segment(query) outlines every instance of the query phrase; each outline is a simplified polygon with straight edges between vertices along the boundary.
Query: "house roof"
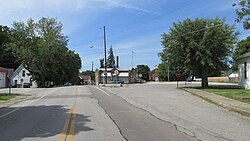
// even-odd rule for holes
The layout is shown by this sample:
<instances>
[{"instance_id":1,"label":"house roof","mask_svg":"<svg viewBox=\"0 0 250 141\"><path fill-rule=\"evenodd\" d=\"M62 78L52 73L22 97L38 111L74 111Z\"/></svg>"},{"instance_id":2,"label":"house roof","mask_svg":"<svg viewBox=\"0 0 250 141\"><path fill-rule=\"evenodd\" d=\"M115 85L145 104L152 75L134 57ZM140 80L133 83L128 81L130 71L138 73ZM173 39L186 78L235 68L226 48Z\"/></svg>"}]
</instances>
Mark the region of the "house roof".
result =
<instances>
[{"instance_id":1,"label":"house roof","mask_svg":"<svg viewBox=\"0 0 250 141\"><path fill-rule=\"evenodd\" d=\"M229 75L230 78L237 77L238 77L238 72L234 72Z\"/></svg>"},{"instance_id":2,"label":"house roof","mask_svg":"<svg viewBox=\"0 0 250 141\"><path fill-rule=\"evenodd\" d=\"M236 58L236 60L242 59L243 58L250 57L250 52L248 52Z\"/></svg>"},{"instance_id":3,"label":"house roof","mask_svg":"<svg viewBox=\"0 0 250 141\"><path fill-rule=\"evenodd\" d=\"M116 68L120 71L130 71L132 69L126 69ZM114 69L115 68L107 68L107 71L110 71ZM99 68L100 71L105 71L105 68Z\"/></svg>"}]
</instances>

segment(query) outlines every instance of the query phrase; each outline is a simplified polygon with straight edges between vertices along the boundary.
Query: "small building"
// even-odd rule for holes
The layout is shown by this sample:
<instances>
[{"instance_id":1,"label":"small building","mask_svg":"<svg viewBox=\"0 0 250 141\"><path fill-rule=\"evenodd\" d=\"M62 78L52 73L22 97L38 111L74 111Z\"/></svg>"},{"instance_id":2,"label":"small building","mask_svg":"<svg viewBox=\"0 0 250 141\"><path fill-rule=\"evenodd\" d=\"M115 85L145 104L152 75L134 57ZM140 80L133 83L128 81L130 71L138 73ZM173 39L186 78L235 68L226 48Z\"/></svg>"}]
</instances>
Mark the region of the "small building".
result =
<instances>
[{"instance_id":1,"label":"small building","mask_svg":"<svg viewBox=\"0 0 250 141\"><path fill-rule=\"evenodd\" d=\"M155 68L151 71L149 73L149 80L152 81L159 81L159 79L156 73L156 71L157 67Z\"/></svg>"},{"instance_id":2,"label":"small building","mask_svg":"<svg viewBox=\"0 0 250 141\"><path fill-rule=\"evenodd\" d=\"M129 70L131 69L112 68L107 68L107 82L109 83L119 81L119 82L128 83L134 83L136 79L135 78L134 79L135 75L133 75L133 71ZM103 84L103 83L105 80L105 76L104 71L105 73L105 68L100 68L96 70L95 75L96 85Z\"/></svg>"},{"instance_id":3,"label":"small building","mask_svg":"<svg viewBox=\"0 0 250 141\"><path fill-rule=\"evenodd\" d=\"M8 73L8 69L0 67L0 88L4 88L7 87L8 83L8 78L7 77Z\"/></svg>"},{"instance_id":4,"label":"small building","mask_svg":"<svg viewBox=\"0 0 250 141\"><path fill-rule=\"evenodd\" d=\"M14 72L11 76L11 83L12 87L23 87L25 85L27 86L28 85L32 87L37 87L37 83L34 81L32 81L32 76L31 76L29 71L24 67L24 64L21 64Z\"/></svg>"},{"instance_id":5,"label":"small building","mask_svg":"<svg viewBox=\"0 0 250 141\"><path fill-rule=\"evenodd\" d=\"M84 85L91 85L93 83L91 79L91 76L89 75L81 75L79 76L81 80Z\"/></svg>"},{"instance_id":6,"label":"small building","mask_svg":"<svg viewBox=\"0 0 250 141\"><path fill-rule=\"evenodd\" d=\"M245 88L250 89L250 52L249 52L247 53L246 53L238 57L237 59L239 74L239 86Z\"/></svg>"},{"instance_id":7,"label":"small building","mask_svg":"<svg viewBox=\"0 0 250 141\"><path fill-rule=\"evenodd\" d=\"M236 70L236 72L232 72L229 76L229 82L239 82L239 74Z\"/></svg>"}]
</instances>

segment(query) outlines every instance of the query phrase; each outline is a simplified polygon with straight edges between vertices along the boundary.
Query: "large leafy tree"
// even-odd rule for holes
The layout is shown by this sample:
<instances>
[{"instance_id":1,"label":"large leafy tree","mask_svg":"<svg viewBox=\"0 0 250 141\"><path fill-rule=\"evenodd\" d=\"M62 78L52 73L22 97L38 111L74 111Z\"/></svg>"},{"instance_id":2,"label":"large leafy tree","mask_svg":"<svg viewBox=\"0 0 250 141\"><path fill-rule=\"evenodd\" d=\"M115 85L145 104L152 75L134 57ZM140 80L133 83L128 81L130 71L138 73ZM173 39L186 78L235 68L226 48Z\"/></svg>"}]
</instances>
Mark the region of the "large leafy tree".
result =
<instances>
[{"instance_id":1,"label":"large leafy tree","mask_svg":"<svg viewBox=\"0 0 250 141\"><path fill-rule=\"evenodd\" d=\"M162 34L162 39L163 51L159 54L161 58L162 62L170 65L170 69L175 69L184 73L188 73L194 74L202 77L202 87L208 87L208 81L207 77L213 73L224 69L227 67L228 57L230 54L234 44L236 40L236 33L234 32L235 28L225 23L225 20L217 18L213 19L206 19L198 18L194 20L186 19L183 22L173 23L173 27L170 29L169 33Z\"/></svg>"},{"instance_id":2,"label":"large leafy tree","mask_svg":"<svg viewBox=\"0 0 250 141\"><path fill-rule=\"evenodd\" d=\"M0 67L16 69L20 64L21 63L17 62L17 59L13 54L12 50L9 48L8 48L7 44L11 42L11 31L9 27L0 25Z\"/></svg>"},{"instance_id":3,"label":"large leafy tree","mask_svg":"<svg viewBox=\"0 0 250 141\"><path fill-rule=\"evenodd\" d=\"M34 20L30 19L26 23L22 22L14 22L12 31L13 37L13 42L9 45L14 51L19 60L26 65L26 67L30 72L34 80L38 82L39 86L44 87L45 81L51 81L57 84L62 84L65 82L73 82L76 78L78 76L79 70L81 67L81 61L79 55L74 53L73 51L68 50L67 45L68 40L67 36L63 35L62 30L62 24L55 19L51 18L41 18L38 22L34 22Z\"/></svg>"},{"instance_id":4,"label":"large leafy tree","mask_svg":"<svg viewBox=\"0 0 250 141\"><path fill-rule=\"evenodd\" d=\"M241 41L237 43L237 45L235 49L234 56L236 58L245 53L250 52L250 37L249 35L246 39L242 40Z\"/></svg>"},{"instance_id":5,"label":"large leafy tree","mask_svg":"<svg viewBox=\"0 0 250 141\"><path fill-rule=\"evenodd\" d=\"M156 70L156 73L159 78L160 81L165 81L169 79L168 76L168 74L170 74L168 65L164 63L160 63L162 64L159 64Z\"/></svg>"},{"instance_id":6,"label":"large leafy tree","mask_svg":"<svg viewBox=\"0 0 250 141\"><path fill-rule=\"evenodd\" d=\"M107 67L110 68L114 68L115 66L115 58L113 53L113 49L112 46L111 46L108 53L109 55L108 54Z\"/></svg>"},{"instance_id":7,"label":"large leafy tree","mask_svg":"<svg viewBox=\"0 0 250 141\"><path fill-rule=\"evenodd\" d=\"M146 65L137 65L136 70L137 74L142 74L142 79L148 81L149 80L149 76L150 68Z\"/></svg>"},{"instance_id":8,"label":"large leafy tree","mask_svg":"<svg viewBox=\"0 0 250 141\"><path fill-rule=\"evenodd\" d=\"M244 29L250 29L250 0L242 0L237 3L233 4L233 6L234 6L238 5L240 8L236 10L237 17L236 21L239 22L243 22L243 25Z\"/></svg>"},{"instance_id":9,"label":"large leafy tree","mask_svg":"<svg viewBox=\"0 0 250 141\"><path fill-rule=\"evenodd\" d=\"M250 52L250 37L249 35L246 39L242 40L241 41L237 43L235 50L233 54L233 62L234 60L233 65L233 69L236 70L238 69L236 61L237 57L239 57L239 56L244 54L245 53Z\"/></svg>"}]
</instances>

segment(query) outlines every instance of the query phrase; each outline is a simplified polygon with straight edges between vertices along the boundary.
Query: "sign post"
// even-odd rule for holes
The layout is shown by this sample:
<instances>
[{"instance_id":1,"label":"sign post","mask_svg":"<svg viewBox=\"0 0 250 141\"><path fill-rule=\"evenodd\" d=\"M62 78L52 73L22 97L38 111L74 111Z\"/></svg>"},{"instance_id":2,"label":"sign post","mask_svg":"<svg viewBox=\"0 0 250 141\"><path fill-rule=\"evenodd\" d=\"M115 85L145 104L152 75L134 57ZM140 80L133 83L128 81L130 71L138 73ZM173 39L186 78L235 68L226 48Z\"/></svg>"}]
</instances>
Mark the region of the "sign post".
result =
<instances>
[{"instance_id":1,"label":"sign post","mask_svg":"<svg viewBox=\"0 0 250 141\"><path fill-rule=\"evenodd\" d=\"M142 74L139 74L139 82L141 85L141 82Z\"/></svg>"},{"instance_id":2,"label":"sign post","mask_svg":"<svg viewBox=\"0 0 250 141\"><path fill-rule=\"evenodd\" d=\"M178 85L179 82L179 78L181 77L181 73L177 71L176 73L177 83L177 89L179 86L178 87L179 83Z\"/></svg>"}]
</instances>

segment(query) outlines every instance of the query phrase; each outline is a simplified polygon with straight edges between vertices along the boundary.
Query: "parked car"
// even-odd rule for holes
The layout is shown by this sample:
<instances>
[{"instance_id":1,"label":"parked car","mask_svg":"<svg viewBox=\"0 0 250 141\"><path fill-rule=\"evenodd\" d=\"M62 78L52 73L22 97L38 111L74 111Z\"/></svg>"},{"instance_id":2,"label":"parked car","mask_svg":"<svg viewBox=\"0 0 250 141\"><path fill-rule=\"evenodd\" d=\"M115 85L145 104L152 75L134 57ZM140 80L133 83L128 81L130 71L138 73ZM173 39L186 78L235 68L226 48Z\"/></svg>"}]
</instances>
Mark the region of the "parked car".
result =
<instances>
[{"instance_id":1,"label":"parked car","mask_svg":"<svg viewBox=\"0 0 250 141\"><path fill-rule=\"evenodd\" d=\"M23 88L30 88L31 84L30 86L30 83L23 83Z\"/></svg>"}]
</instances>

